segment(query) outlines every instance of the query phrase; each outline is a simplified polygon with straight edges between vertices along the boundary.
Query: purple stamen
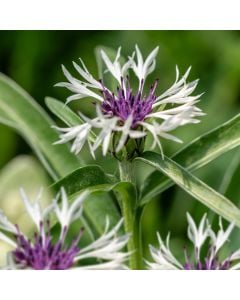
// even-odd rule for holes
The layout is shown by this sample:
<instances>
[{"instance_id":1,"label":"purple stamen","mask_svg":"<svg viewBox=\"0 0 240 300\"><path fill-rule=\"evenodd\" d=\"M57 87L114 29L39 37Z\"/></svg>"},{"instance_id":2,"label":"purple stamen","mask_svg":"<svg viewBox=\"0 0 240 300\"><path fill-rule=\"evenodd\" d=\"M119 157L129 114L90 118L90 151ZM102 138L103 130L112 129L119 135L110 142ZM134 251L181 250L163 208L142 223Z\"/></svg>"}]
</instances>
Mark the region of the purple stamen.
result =
<instances>
[{"instance_id":1,"label":"purple stamen","mask_svg":"<svg viewBox=\"0 0 240 300\"><path fill-rule=\"evenodd\" d=\"M68 269L74 264L74 260L75 256L79 253L79 249L77 245L83 231L81 230L78 236L72 243L69 247L63 247L64 242L67 230L67 228L64 228L62 237L54 244L52 241L52 237L50 233L50 225L49 220L46 224L47 229L45 234L43 223L40 223L40 229L39 233L34 234L33 242L27 240L17 227L17 231L18 231L16 239L17 241L17 248L13 252L13 257L16 263L24 267L39 270L61 270Z\"/></svg>"},{"instance_id":2,"label":"purple stamen","mask_svg":"<svg viewBox=\"0 0 240 300\"><path fill-rule=\"evenodd\" d=\"M117 95L112 94L105 88L102 83L103 88L102 92L104 99L104 101L101 106L103 113L110 117L116 116L120 118L122 122L125 122L131 114L133 119L131 128L133 129L137 127L139 122L143 121L146 117L152 110L152 106L157 97L154 94L158 83L157 79L151 87L147 96L142 96L142 92L141 89L134 95L130 86L129 80L127 77L127 86L125 89L123 81L122 82L121 87L117 89Z\"/></svg>"},{"instance_id":3,"label":"purple stamen","mask_svg":"<svg viewBox=\"0 0 240 300\"><path fill-rule=\"evenodd\" d=\"M213 258L211 255L212 252L210 247L207 255L204 259L204 262L202 262L200 258L199 259L197 254L199 250L195 249L195 258L192 264L190 261L190 259L188 255L187 254L186 250L184 250L185 258L184 270L226 270L230 268L231 262L231 257L230 257L223 262L219 261L219 259L217 255L216 254Z\"/></svg>"}]
</instances>

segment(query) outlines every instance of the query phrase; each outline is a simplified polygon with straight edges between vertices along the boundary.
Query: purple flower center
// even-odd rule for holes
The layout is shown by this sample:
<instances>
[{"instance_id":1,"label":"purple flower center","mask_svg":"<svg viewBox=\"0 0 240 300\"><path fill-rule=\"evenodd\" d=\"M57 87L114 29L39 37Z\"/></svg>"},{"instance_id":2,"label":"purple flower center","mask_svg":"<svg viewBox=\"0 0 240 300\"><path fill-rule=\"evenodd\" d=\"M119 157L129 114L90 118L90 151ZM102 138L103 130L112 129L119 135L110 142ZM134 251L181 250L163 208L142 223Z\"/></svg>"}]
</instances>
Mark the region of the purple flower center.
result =
<instances>
[{"instance_id":1,"label":"purple flower center","mask_svg":"<svg viewBox=\"0 0 240 300\"><path fill-rule=\"evenodd\" d=\"M68 247L64 247L64 242L67 230L67 228L65 228L63 235L56 243L53 243L51 234L50 233L50 229L49 222L47 222L48 229L46 233L44 232L43 223L40 224L40 233L35 233L33 241L27 240L22 233L18 229L17 240L17 248L13 252L13 256L15 263L19 264L25 268L29 268L39 270L60 270L69 269L74 263L74 257L78 254L80 249L77 246L80 236L72 242L72 244Z\"/></svg>"},{"instance_id":2,"label":"purple flower center","mask_svg":"<svg viewBox=\"0 0 240 300\"><path fill-rule=\"evenodd\" d=\"M195 258L195 262L191 263L190 258L187 254L186 249L185 252L185 260L184 269L187 270L227 270L229 269L231 264L231 260L230 257L223 262L220 262L218 257L216 255L213 257L210 255L211 251L209 251L209 253L205 259L204 258L204 262L201 261L201 259L198 259L197 250L196 253Z\"/></svg>"},{"instance_id":3,"label":"purple flower center","mask_svg":"<svg viewBox=\"0 0 240 300\"><path fill-rule=\"evenodd\" d=\"M142 96L142 86L140 89L134 96L128 80L128 86L124 89L123 82L121 87L117 89L117 94L111 93L103 86L103 90L102 92L104 99L104 101L101 106L102 112L110 117L116 116L120 118L123 123L127 120L131 114L133 119L131 128L133 129L137 127L139 122L143 121L148 114L152 111L152 106L157 97L154 94L158 83L157 79L151 87L147 96Z\"/></svg>"}]
</instances>

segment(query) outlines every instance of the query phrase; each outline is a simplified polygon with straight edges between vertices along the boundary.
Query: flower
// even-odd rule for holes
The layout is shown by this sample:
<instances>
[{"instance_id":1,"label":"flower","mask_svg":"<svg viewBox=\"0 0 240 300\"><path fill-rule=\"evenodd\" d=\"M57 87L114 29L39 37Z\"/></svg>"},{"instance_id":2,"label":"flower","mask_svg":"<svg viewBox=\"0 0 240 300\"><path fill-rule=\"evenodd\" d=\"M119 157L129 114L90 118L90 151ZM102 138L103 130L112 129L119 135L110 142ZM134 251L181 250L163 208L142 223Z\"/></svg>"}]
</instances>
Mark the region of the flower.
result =
<instances>
[{"instance_id":1,"label":"flower","mask_svg":"<svg viewBox=\"0 0 240 300\"><path fill-rule=\"evenodd\" d=\"M105 84L103 79L99 80L94 79L81 59L80 58L81 66L73 62L73 66L83 79L75 79L63 65L62 68L64 74L68 82L60 82L55 86L65 87L74 94L67 98L67 103L72 101L89 97L95 100L96 113L96 117L91 119L79 113L84 123L73 127L63 128L56 127L60 133L60 140L56 142L60 144L73 140L71 151L78 155L86 141L93 156L96 149L101 145L104 156L109 150L115 155L126 147L131 139L136 142L132 151L134 155L141 153L142 144L141 140L144 141L148 133L153 137L152 149L157 145L162 153L162 148L160 138L170 139L176 142L183 142L178 138L169 133L180 126L192 123L199 123L198 117L205 114L196 106L202 94L194 96L191 95L194 91L199 81L186 82L191 68L190 67L180 79L178 67L176 67L176 79L173 85L161 95L157 95L156 91L158 84L157 79L147 91L144 87L148 75L154 71L156 64L157 47L149 54L145 61L137 45L135 51L124 64L120 64L121 48L118 49L115 60L111 61L107 54L101 49L101 57L106 67L106 72L109 72L118 83L118 87L116 91L111 91ZM138 88L134 92L131 86L129 74L131 69L138 79ZM90 134L93 129L98 131L97 138L92 142Z\"/></svg>"},{"instance_id":2,"label":"flower","mask_svg":"<svg viewBox=\"0 0 240 300\"><path fill-rule=\"evenodd\" d=\"M105 232L100 237L84 248L79 247L79 241L83 233L83 229L81 228L77 237L72 239L70 245L66 240L70 225L76 220L81 217L82 209L82 204L88 195L88 191L84 191L75 199L71 205L69 204L65 190L62 188L55 200L43 210L40 205L41 191L38 195L35 201L31 203L23 189L20 190L22 200L28 213L36 227L36 231L32 239L28 239L17 225L11 223L2 211L0 213L0 240L10 245L13 249L8 253L6 269L35 269L37 270L50 269L60 270L73 268L76 269L121 269L126 268L124 264L128 257L128 253L121 251L128 241L128 235L117 236L117 234L124 220L120 220L119 223L109 230L109 222L107 218ZM53 214L60 225L60 232L56 242L51 229L50 222L50 215ZM80 265L81 262L89 258L97 260L97 264L84 265ZM59 202L61 197L61 205Z\"/></svg>"},{"instance_id":3,"label":"flower","mask_svg":"<svg viewBox=\"0 0 240 300\"><path fill-rule=\"evenodd\" d=\"M234 226L232 222L225 231L223 228L222 221L219 217L219 229L217 233L214 232L207 219L205 214L202 218L198 227L195 223L190 214L187 214L188 226L188 237L193 244L194 248L193 256L189 255L185 249L185 263L183 264L178 261L171 252L169 245L170 235L167 236L166 243L163 242L159 233L157 233L159 245L158 249L150 245L150 252L154 262L147 261L148 269L165 269L202 270L224 270L229 269L233 270L240 269L240 249L232 253L223 259L219 259L219 251L228 240ZM206 256L201 249L208 239L209 241L209 246Z\"/></svg>"}]
</instances>

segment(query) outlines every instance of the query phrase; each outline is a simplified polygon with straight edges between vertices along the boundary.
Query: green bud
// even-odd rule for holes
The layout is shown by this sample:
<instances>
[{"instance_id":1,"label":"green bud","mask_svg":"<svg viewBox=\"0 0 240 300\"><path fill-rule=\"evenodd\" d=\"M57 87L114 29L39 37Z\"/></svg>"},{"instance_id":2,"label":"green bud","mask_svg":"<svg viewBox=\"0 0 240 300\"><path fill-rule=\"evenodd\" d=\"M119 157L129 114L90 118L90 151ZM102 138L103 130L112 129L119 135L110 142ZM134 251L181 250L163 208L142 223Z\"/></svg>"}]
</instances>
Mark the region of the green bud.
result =
<instances>
[{"instance_id":1,"label":"green bud","mask_svg":"<svg viewBox=\"0 0 240 300\"><path fill-rule=\"evenodd\" d=\"M130 161L134 159L134 158L138 156L143 152L145 143L145 137L137 139L134 139L128 138L124 146L120 151L116 153L116 149L118 144L121 137L121 132L114 132L112 140L112 153L114 157L120 161L126 160Z\"/></svg>"}]
</instances>

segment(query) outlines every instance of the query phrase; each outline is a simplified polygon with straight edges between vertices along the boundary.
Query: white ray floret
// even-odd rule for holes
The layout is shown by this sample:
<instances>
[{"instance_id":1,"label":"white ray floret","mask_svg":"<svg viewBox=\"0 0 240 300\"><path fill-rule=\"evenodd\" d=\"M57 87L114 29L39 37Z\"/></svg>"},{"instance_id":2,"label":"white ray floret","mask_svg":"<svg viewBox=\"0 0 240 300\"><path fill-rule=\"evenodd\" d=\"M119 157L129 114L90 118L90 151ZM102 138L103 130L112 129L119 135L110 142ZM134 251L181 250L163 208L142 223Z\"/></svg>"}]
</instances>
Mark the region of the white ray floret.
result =
<instances>
[{"instance_id":1,"label":"white ray floret","mask_svg":"<svg viewBox=\"0 0 240 300\"><path fill-rule=\"evenodd\" d=\"M83 124L71 127L63 128L62 128L55 126L53 127L61 133L60 136L60 140L59 140L53 144L63 144L72 141L71 152L78 154L81 150L87 140L87 142L92 154L91 134L90 136L92 126L88 123Z\"/></svg>"},{"instance_id":2,"label":"white ray floret","mask_svg":"<svg viewBox=\"0 0 240 300\"><path fill-rule=\"evenodd\" d=\"M139 88L141 85L141 81L145 82L146 79L148 75L154 71L156 65L156 61L155 59L158 53L159 47L157 47L150 53L145 61L144 62L142 54L138 46L136 45L135 47L137 59L137 62L135 62L131 57L130 60L132 63L132 68L139 80Z\"/></svg>"},{"instance_id":3,"label":"white ray floret","mask_svg":"<svg viewBox=\"0 0 240 300\"><path fill-rule=\"evenodd\" d=\"M223 219L219 218L219 229L217 233L215 233L210 227L209 230L209 234L211 238L212 242L213 248L214 253L217 253L228 240L231 233L234 228L234 223L229 224L228 228L225 231L223 228L222 220Z\"/></svg>"},{"instance_id":4,"label":"white ray floret","mask_svg":"<svg viewBox=\"0 0 240 300\"><path fill-rule=\"evenodd\" d=\"M63 233L65 228L68 227L73 222L81 216L83 208L82 205L83 202L89 194L89 191L85 191L80 194L71 205L69 205L69 201L66 192L63 188L61 188L60 195L58 195L58 199L60 196L61 200L61 205L60 205L56 202L54 205L55 209L55 213L59 222L61 225L62 231L62 235Z\"/></svg>"},{"instance_id":5,"label":"white ray floret","mask_svg":"<svg viewBox=\"0 0 240 300\"><path fill-rule=\"evenodd\" d=\"M73 77L70 73L65 67L66 66L62 66L62 69L65 76L68 81L69 82L61 82L57 84L55 86L64 87L66 88L75 94L67 98L67 103L71 102L71 101L80 99L88 97L91 97L101 102L103 99L100 95L92 91L90 88L101 89L101 86L99 82L99 85L94 84L92 84L96 82L94 78L89 73L88 79L91 82L84 82L77 79ZM78 66L78 72L81 70L80 66ZM74 64L74 65L76 69L76 64ZM86 78L86 76L83 77Z\"/></svg>"},{"instance_id":6,"label":"white ray floret","mask_svg":"<svg viewBox=\"0 0 240 300\"><path fill-rule=\"evenodd\" d=\"M121 51L121 47L119 47L117 53L115 60L112 62L107 55L104 50L101 50L101 54L103 61L105 64L107 68L106 71L110 72L113 76L118 82L120 85L122 81L122 78L124 78L129 68L131 67L132 63L129 59L122 67L120 63Z\"/></svg>"},{"instance_id":7,"label":"white ray floret","mask_svg":"<svg viewBox=\"0 0 240 300\"><path fill-rule=\"evenodd\" d=\"M98 268L103 269L104 267L108 268L112 265L115 265L115 269L118 265L118 268L127 268L124 264L128 257L129 253L121 251L127 244L129 238L128 234L120 236L117 235L119 230L123 222L122 218L115 226L113 229L109 230L109 222L107 219L105 231L98 239L88 246L82 249L80 253L74 260L79 261L88 258L96 258L105 260L109 261L99 265L91 266L89 268Z\"/></svg>"},{"instance_id":8,"label":"white ray floret","mask_svg":"<svg viewBox=\"0 0 240 300\"><path fill-rule=\"evenodd\" d=\"M33 201L30 200L24 190L21 187L20 191L21 199L22 200L26 210L28 214L29 215L39 231L40 231L40 225L41 221L48 217L48 216L55 206L55 205L54 201L52 204L45 208L44 209L41 207L40 200L42 196L43 191L44 190L40 189L38 194L35 200Z\"/></svg>"},{"instance_id":9,"label":"white ray floret","mask_svg":"<svg viewBox=\"0 0 240 300\"><path fill-rule=\"evenodd\" d=\"M202 246L207 238L209 234L209 228L208 228L206 219L207 215L205 213L201 220L199 227L197 227L193 219L189 213L187 213L187 218L189 226L188 227L188 237L192 242L197 250L198 259L200 256L200 251Z\"/></svg>"},{"instance_id":10,"label":"white ray floret","mask_svg":"<svg viewBox=\"0 0 240 300\"><path fill-rule=\"evenodd\" d=\"M147 265L149 269L156 270L173 270L180 269L184 268L182 266L172 253L169 246L170 235L168 234L166 241L166 243L163 242L159 233L157 233L158 240L159 244L159 248L158 249L150 245L150 253L154 262L148 262L147 260Z\"/></svg>"},{"instance_id":11,"label":"white ray floret","mask_svg":"<svg viewBox=\"0 0 240 300\"><path fill-rule=\"evenodd\" d=\"M0 229L1 229L8 232L15 233L16 233L16 228L9 220L2 210L0 210Z\"/></svg>"}]
</instances>

